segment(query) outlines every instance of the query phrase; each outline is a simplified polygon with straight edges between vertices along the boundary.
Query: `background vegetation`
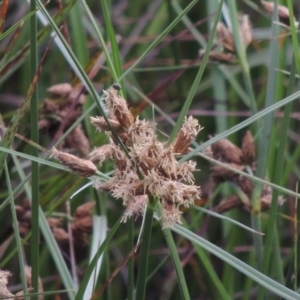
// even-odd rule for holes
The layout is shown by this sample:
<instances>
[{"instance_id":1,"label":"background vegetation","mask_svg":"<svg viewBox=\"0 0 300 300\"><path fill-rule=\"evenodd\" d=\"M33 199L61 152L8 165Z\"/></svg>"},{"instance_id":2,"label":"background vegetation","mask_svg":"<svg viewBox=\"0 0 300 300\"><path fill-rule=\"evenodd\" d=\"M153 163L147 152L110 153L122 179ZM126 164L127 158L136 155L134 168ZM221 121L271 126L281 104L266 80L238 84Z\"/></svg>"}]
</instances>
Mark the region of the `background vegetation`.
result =
<instances>
[{"instance_id":1,"label":"background vegetation","mask_svg":"<svg viewBox=\"0 0 300 300\"><path fill-rule=\"evenodd\" d=\"M298 160L300 155L298 110L300 61L296 23L290 21L299 14L299 2L290 0L278 2L288 8L285 18L279 20L277 4L270 10L259 1L210 0L204 1L155 0L149 1L64 0L52 2L1 0L0 24L1 38L0 84L1 140L0 149L0 269L11 271L8 288L13 295L22 289L26 294L31 285L41 292L32 299L89 299L93 290L93 299L210 299L300 299L299 290L297 181L300 175ZM120 224L124 208L120 199L115 199L103 192L97 193L91 184L97 179L107 179L114 167L110 160L102 165L98 175L87 179L67 171L66 167L51 159L48 151L54 146L83 158L95 147L109 142L104 133L95 132L89 117L100 115L102 92L115 82L119 82L133 114L157 123L157 135L166 142L171 133L176 134L185 114L194 116L204 128L199 134L190 153L180 158L182 162L191 158L196 160L200 171L195 174L195 183L202 187L202 197L191 209L183 209L182 225L175 225L172 230L164 229L150 206L143 217ZM256 144L251 164L231 162L227 156L239 149L221 146L212 153L208 149L224 137L240 148L247 130L251 132ZM220 21L230 28L233 39L231 51L216 35L216 24ZM247 49L244 41L250 30L241 26L240 15L248 15L252 25L252 39ZM220 177L214 167L219 163L235 169ZM71 84L58 87L59 91L53 91L53 86L61 83ZM219 55L217 60L211 55L216 51ZM212 216L210 212L219 212L220 216ZM32 275L29 271L26 266L32 266Z\"/></svg>"}]
</instances>

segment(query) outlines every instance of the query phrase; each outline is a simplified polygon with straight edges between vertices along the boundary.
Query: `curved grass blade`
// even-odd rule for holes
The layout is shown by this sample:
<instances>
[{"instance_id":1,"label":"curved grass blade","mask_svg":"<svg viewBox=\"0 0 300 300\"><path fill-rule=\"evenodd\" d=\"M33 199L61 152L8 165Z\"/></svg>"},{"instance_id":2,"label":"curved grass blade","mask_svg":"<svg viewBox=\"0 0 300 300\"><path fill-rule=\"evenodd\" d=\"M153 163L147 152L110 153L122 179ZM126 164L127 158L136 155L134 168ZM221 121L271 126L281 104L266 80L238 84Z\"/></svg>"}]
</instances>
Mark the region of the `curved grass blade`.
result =
<instances>
[{"instance_id":1,"label":"curved grass blade","mask_svg":"<svg viewBox=\"0 0 300 300\"><path fill-rule=\"evenodd\" d=\"M148 205L147 209L145 213L145 220L142 241L141 250L137 281L136 292L136 299L143 300L145 299L145 294L147 278L148 266L149 249L150 243L152 226L153 216L153 211Z\"/></svg>"},{"instance_id":2,"label":"curved grass blade","mask_svg":"<svg viewBox=\"0 0 300 300\"><path fill-rule=\"evenodd\" d=\"M277 225L277 218L278 206L277 199L279 195L278 189L273 191L272 199L269 216L266 239L264 247L264 256L263 269L262 269L265 274L268 274L272 252L274 252L274 240L277 236L274 232L278 230ZM274 175L274 182L277 184L282 184L281 173L284 163L284 157L288 133L289 124L292 107L292 102L285 106L284 114L283 123L280 136L280 140L279 147L277 151L276 163ZM291 80L290 78L287 94L291 93L294 89L295 80L296 64L292 64L291 75ZM261 290L261 299L263 299L263 293ZM280 259L277 264L281 267ZM281 269L281 273L283 272ZM296 202L297 204L297 197Z\"/></svg>"},{"instance_id":3,"label":"curved grass blade","mask_svg":"<svg viewBox=\"0 0 300 300\"><path fill-rule=\"evenodd\" d=\"M300 97L300 91L297 92L272 105L255 114L244 121L223 132L212 138L206 142L197 147L192 151L186 155L183 156L179 161L179 162L183 162L188 160L207 147L212 144L226 137L251 124L257 120L268 114L281 107L295 100Z\"/></svg>"},{"instance_id":4,"label":"curved grass blade","mask_svg":"<svg viewBox=\"0 0 300 300\"><path fill-rule=\"evenodd\" d=\"M109 68L113 78L117 83L118 80L118 75L116 71L113 63L110 57L109 52L106 45L103 37L92 14L86 2L87 1L82 1L83 4L91 21L94 28L96 32L102 47L104 51ZM116 41L115 42L116 44Z\"/></svg>"},{"instance_id":5,"label":"curved grass blade","mask_svg":"<svg viewBox=\"0 0 300 300\"><path fill-rule=\"evenodd\" d=\"M15 205L13 195L10 178L8 169L7 164L5 160L5 164L4 169L5 167L6 180L8 188L9 196L11 207L11 211L12 215L13 223L14 234L16 242L18 255L18 260L20 267L21 278L22 284L24 290L24 294L28 294L27 279L26 281L25 270L25 263L23 257L23 251L19 230L19 225L16 213Z\"/></svg>"},{"instance_id":6,"label":"curved grass blade","mask_svg":"<svg viewBox=\"0 0 300 300\"><path fill-rule=\"evenodd\" d=\"M31 212L32 216L31 221L31 230L32 234L31 241L31 282L34 292L38 292L39 286L39 267L40 263L39 246L40 242L39 225L39 202L40 188L39 163L32 161L31 164L32 177L31 188ZM38 66L37 32L37 19L35 14L30 20L30 75L33 80L36 78L36 83L40 75L36 76L36 72L42 68ZM32 142L39 144L38 111L39 113L38 84L37 82L33 91L30 103L30 134ZM30 12L36 12L36 4L35 0L30 0ZM35 157L39 157L39 151L36 147L31 147L31 154ZM47 54L50 50L53 42L52 40L43 57L41 64L44 62ZM38 296L33 296L32 299L37 300Z\"/></svg>"},{"instance_id":7,"label":"curved grass blade","mask_svg":"<svg viewBox=\"0 0 300 300\"><path fill-rule=\"evenodd\" d=\"M94 231L93 235L91 251L90 256L90 261L95 256L100 245L102 245L102 244L106 237L107 229L107 220L106 216L94 216L93 219L93 231ZM102 254L97 261L95 268L92 273L89 281L88 282L83 298L83 300L86 300L91 299L95 284L97 281L100 271L102 264L103 258L103 254Z\"/></svg>"},{"instance_id":8,"label":"curved grass blade","mask_svg":"<svg viewBox=\"0 0 300 300\"><path fill-rule=\"evenodd\" d=\"M112 51L113 61L113 65L115 70L116 76L115 80L117 80L122 74L122 67L119 50L114 29L113 28L109 11L108 7L107 2L106 0L101 0L101 4L102 6L105 25L105 27L107 31L107 35L111 45ZM123 82L120 82L123 88L120 92L124 91L124 87Z\"/></svg>"},{"instance_id":9,"label":"curved grass blade","mask_svg":"<svg viewBox=\"0 0 300 300\"><path fill-rule=\"evenodd\" d=\"M295 51L293 51L296 67L298 75L300 74L300 61L299 44L298 40L297 29L295 25L295 22L293 8L293 4L291 0L287 0L288 8L289 12L289 16L291 31L290 31L291 33L293 49Z\"/></svg>"},{"instance_id":10,"label":"curved grass blade","mask_svg":"<svg viewBox=\"0 0 300 300\"><path fill-rule=\"evenodd\" d=\"M280 296L284 299L291 300L300 300L300 295L282 285L243 262L227 252L194 233L183 227L176 224L170 229L177 233L181 236L200 246L202 248L216 256L250 278L268 290L268 291Z\"/></svg>"},{"instance_id":11,"label":"curved grass blade","mask_svg":"<svg viewBox=\"0 0 300 300\"><path fill-rule=\"evenodd\" d=\"M256 234L263 235L265 234L261 232L259 232L237 221L233 220L233 219L220 214L204 208L202 207L197 206L192 204L190 207L201 211L205 213L213 216L217 218L225 220L234 224L240 227L245 229L246 230Z\"/></svg>"},{"instance_id":12,"label":"curved grass blade","mask_svg":"<svg viewBox=\"0 0 300 300\"><path fill-rule=\"evenodd\" d=\"M87 268L85 272L85 274L75 298L75 300L82 300L86 289L90 280L90 278L95 268L100 257L104 251L107 247L109 242L119 227L121 223L121 218L119 218L119 219L112 228L106 238L101 245L98 250L94 257Z\"/></svg>"},{"instance_id":13,"label":"curved grass blade","mask_svg":"<svg viewBox=\"0 0 300 300\"><path fill-rule=\"evenodd\" d=\"M175 243L170 230L169 228L162 229L162 230L169 249L172 260L176 273L179 287L181 294L182 299L190 299L190 297L188 289L185 278L180 260L178 253L178 250Z\"/></svg>"}]
</instances>

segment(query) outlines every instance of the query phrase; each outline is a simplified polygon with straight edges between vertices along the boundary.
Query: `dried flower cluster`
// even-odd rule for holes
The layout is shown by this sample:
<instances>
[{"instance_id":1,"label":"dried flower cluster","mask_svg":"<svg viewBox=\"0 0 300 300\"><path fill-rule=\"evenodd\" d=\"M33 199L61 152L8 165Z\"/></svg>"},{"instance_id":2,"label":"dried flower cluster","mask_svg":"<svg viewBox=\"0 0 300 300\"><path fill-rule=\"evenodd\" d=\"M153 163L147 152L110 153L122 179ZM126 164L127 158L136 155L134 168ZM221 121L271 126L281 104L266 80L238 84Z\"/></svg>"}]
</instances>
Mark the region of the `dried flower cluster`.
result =
<instances>
[{"instance_id":1,"label":"dried flower cluster","mask_svg":"<svg viewBox=\"0 0 300 300\"><path fill-rule=\"evenodd\" d=\"M52 138L57 140L78 118L82 113L82 105L85 103L86 97L82 89L78 86L74 88L69 83L55 84L47 90L51 94L51 98L44 101L40 114L39 129L48 132ZM60 145L61 148L65 147L69 147L76 150L86 156L87 156L90 151L89 141L85 135L80 123L66 138Z\"/></svg>"},{"instance_id":2,"label":"dried flower cluster","mask_svg":"<svg viewBox=\"0 0 300 300\"><path fill-rule=\"evenodd\" d=\"M96 182L95 187L99 190L103 190L108 192L116 198L121 198L126 209L123 216L123 221L130 217L142 214L148 201L148 194L160 200L163 208L162 219L164 227L169 227L180 220L181 213L179 209L181 205L187 206L200 197L200 188L194 185L193 173L196 166L195 162L190 161L179 164L175 157L187 153L190 144L201 130L197 120L190 117L186 119L175 141L169 146L157 139L153 125L147 121L134 118L128 108L125 100L118 95L117 89L111 88L104 92L109 122L127 149L129 156L122 150L106 123L103 117L90 118L92 123L98 131L105 131L110 138L110 144L97 148L89 154L89 158L91 162L100 164L107 159L115 160L115 173L108 182Z\"/></svg>"},{"instance_id":3,"label":"dried flower cluster","mask_svg":"<svg viewBox=\"0 0 300 300\"><path fill-rule=\"evenodd\" d=\"M219 22L217 25L216 32L218 39L218 44L222 47L221 51L211 51L209 55L210 60L219 62L224 63L237 63L235 44L234 40L233 35L230 29L224 25L224 23ZM246 49L251 42L252 38L251 26L248 15L239 15L239 32L241 40ZM201 50L200 55L204 54L205 50Z\"/></svg>"},{"instance_id":4,"label":"dried flower cluster","mask_svg":"<svg viewBox=\"0 0 300 300\"><path fill-rule=\"evenodd\" d=\"M206 149L207 154L215 159L232 168L242 171L247 172L247 168L250 168L254 174L256 168L255 159L255 142L250 131L247 131L245 136L243 139L241 149L226 139L222 139ZM212 168L212 176L215 183L219 183L227 181L232 182L249 198L251 197L253 189L252 183L250 179L240 175L219 165L214 165ZM234 195L223 200L214 210L220 213L239 207L245 207L250 208L250 202L246 203L242 201L238 195ZM261 201L262 209L266 209L270 207L272 196L272 189L265 185L262 192ZM279 204L283 204L283 200L280 196L278 199Z\"/></svg>"},{"instance_id":5,"label":"dried flower cluster","mask_svg":"<svg viewBox=\"0 0 300 300\"><path fill-rule=\"evenodd\" d=\"M24 291L19 292L14 295L10 293L7 287L8 282L8 278L12 275L9 271L6 271L0 270L0 298L3 299L11 299L20 300L29 299L29 298L24 296ZM27 292L32 292L33 290L31 287L31 267L27 266L25 266L25 275L27 283L29 287ZM43 286L40 277L38 279L38 294L39 292L38 300L42 300L44 299L43 292Z\"/></svg>"}]
</instances>

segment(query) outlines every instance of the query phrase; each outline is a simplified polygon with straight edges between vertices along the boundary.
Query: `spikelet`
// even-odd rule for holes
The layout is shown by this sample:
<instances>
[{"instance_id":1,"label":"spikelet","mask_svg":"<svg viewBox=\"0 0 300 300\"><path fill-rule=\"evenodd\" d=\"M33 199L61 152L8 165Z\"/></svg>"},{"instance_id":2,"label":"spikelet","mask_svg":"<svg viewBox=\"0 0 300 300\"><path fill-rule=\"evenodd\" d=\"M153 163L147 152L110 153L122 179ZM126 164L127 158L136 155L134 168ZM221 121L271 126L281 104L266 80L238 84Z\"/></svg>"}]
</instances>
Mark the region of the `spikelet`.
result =
<instances>
[{"instance_id":1,"label":"spikelet","mask_svg":"<svg viewBox=\"0 0 300 300\"><path fill-rule=\"evenodd\" d=\"M71 154L59 151L57 149L53 148L52 148L51 152L51 156L59 160L62 164L66 166L73 172L81 176L85 177L89 177L96 174L97 170L96 166L91 162L91 161L79 158Z\"/></svg>"}]
</instances>

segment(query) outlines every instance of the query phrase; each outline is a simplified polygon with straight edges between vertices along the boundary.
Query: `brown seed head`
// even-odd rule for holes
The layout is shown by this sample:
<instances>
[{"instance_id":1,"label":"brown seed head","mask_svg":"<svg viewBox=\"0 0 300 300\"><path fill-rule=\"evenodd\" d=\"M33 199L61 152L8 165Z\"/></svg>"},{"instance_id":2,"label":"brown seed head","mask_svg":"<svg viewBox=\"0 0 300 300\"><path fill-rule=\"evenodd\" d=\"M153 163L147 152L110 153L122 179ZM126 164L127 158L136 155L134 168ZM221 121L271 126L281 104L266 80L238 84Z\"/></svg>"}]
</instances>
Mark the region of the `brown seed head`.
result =
<instances>
[{"instance_id":1,"label":"brown seed head","mask_svg":"<svg viewBox=\"0 0 300 300\"><path fill-rule=\"evenodd\" d=\"M92 124L95 126L98 131L110 131L110 129L108 125L103 117L91 117L90 119ZM123 132L124 130L124 129L118 121L113 119L109 119L110 124L113 129L118 132Z\"/></svg>"},{"instance_id":2,"label":"brown seed head","mask_svg":"<svg viewBox=\"0 0 300 300\"><path fill-rule=\"evenodd\" d=\"M220 183L218 182L223 182L227 180L231 180L237 175L234 171L227 169L222 166L218 165L216 165L212 167L212 171L213 171L212 175L215 182ZM243 171L245 167L243 165L232 163L224 163L227 165L231 167L240 171Z\"/></svg>"},{"instance_id":3,"label":"brown seed head","mask_svg":"<svg viewBox=\"0 0 300 300\"><path fill-rule=\"evenodd\" d=\"M73 89L71 85L68 83L61 83L63 84L58 84L54 85L47 89L48 92L55 96L62 97L60 98L65 98L69 96Z\"/></svg>"},{"instance_id":4,"label":"brown seed head","mask_svg":"<svg viewBox=\"0 0 300 300\"><path fill-rule=\"evenodd\" d=\"M76 149L81 152L84 156L87 156L89 153L90 149L90 145L89 140L84 133L84 132L80 123L66 138L66 142L70 148Z\"/></svg>"},{"instance_id":5,"label":"brown seed head","mask_svg":"<svg viewBox=\"0 0 300 300\"><path fill-rule=\"evenodd\" d=\"M181 212L177 206L172 201L164 199L162 199L162 205L163 209L161 219L162 219L163 227L164 228L168 228L172 227L175 223L177 223L181 224L181 219L180 221L181 213Z\"/></svg>"},{"instance_id":6,"label":"brown seed head","mask_svg":"<svg viewBox=\"0 0 300 300\"><path fill-rule=\"evenodd\" d=\"M93 209L95 205L95 202L93 201L89 201L77 207L75 211L74 218L76 219L75 222L77 219L81 219L86 217L90 217L92 215Z\"/></svg>"},{"instance_id":7,"label":"brown seed head","mask_svg":"<svg viewBox=\"0 0 300 300\"><path fill-rule=\"evenodd\" d=\"M222 46L226 49L232 52L235 52L235 47L234 40L232 36L232 32L222 23L220 21L217 25L216 32L219 41Z\"/></svg>"},{"instance_id":8,"label":"brown seed head","mask_svg":"<svg viewBox=\"0 0 300 300\"><path fill-rule=\"evenodd\" d=\"M226 139L222 139L212 144L211 148L213 153L213 157L218 160L222 162L232 163L237 164L241 164L243 154L241 149Z\"/></svg>"},{"instance_id":9,"label":"brown seed head","mask_svg":"<svg viewBox=\"0 0 300 300\"><path fill-rule=\"evenodd\" d=\"M193 118L191 115L190 117L186 118L173 144L175 154L186 154L191 143L196 137L199 132L202 128L201 127L198 123L198 120Z\"/></svg>"},{"instance_id":10,"label":"brown seed head","mask_svg":"<svg viewBox=\"0 0 300 300\"><path fill-rule=\"evenodd\" d=\"M101 165L104 161L108 159L112 159L115 160L116 164L119 169L123 170L126 168L127 164L127 159L125 155L120 149L119 147L113 144L107 144L93 150L90 154L88 159L94 163L98 163Z\"/></svg>"},{"instance_id":11,"label":"brown seed head","mask_svg":"<svg viewBox=\"0 0 300 300\"><path fill-rule=\"evenodd\" d=\"M247 131L242 143L242 151L243 157L242 155L242 160L244 164L249 164L249 165L253 163L255 159L255 142L253 137L250 131Z\"/></svg>"},{"instance_id":12,"label":"brown seed head","mask_svg":"<svg viewBox=\"0 0 300 300\"><path fill-rule=\"evenodd\" d=\"M116 119L123 127L127 128L131 125L132 125L134 121L134 117L133 116L129 110L127 104L125 100L117 94L118 91L113 88L111 88L106 91L104 91L105 96L106 94L106 98L105 100L109 111L109 115L112 119Z\"/></svg>"},{"instance_id":13,"label":"brown seed head","mask_svg":"<svg viewBox=\"0 0 300 300\"><path fill-rule=\"evenodd\" d=\"M96 174L97 170L96 166L91 162L91 161L79 158L71 154L62 152L54 148L52 148L51 152L51 156L59 160L64 165L68 167L71 171L84 177L89 177Z\"/></svg>"},{"instance_id":14,"label":"brown seed head","mask_svg":"<svg viewBox=\"0 0 300 300\"><path fill-rule=\"evenodd\" d=\"M138 216L143 214L144 211L148 201L148 196L146 195L140 195L138 196L134 196L132 200L127 203L126 209L124 213L121 221L124 222L128 221L126 220L133 216L138 217Z\"/></svg>"}]
</instances>

